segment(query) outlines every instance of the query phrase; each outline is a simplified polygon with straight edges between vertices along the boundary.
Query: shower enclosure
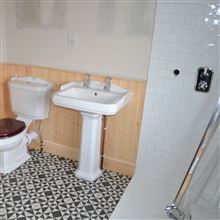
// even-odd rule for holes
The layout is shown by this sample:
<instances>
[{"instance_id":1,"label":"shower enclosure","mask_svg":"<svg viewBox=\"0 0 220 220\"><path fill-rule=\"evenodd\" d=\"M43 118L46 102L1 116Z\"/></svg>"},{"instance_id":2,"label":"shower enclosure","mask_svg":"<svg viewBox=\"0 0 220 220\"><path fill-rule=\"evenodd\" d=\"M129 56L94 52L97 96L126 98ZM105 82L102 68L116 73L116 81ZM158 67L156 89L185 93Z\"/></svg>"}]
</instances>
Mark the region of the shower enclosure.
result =
<instances>
[{"instance_id":1,"label":"shower enclosure","mask_svg":"<svg viewBox=\"0 0 220 220\"><path fill-rule=\"evenodd\" d=\"M219 148L219 131L217 130L220 120L220 96L215 110L211 118L200 143L193 159L185 176L181 186L172 204L166 207L167 214L170 218L179 220L188 219L219 219L220 215L220 184L219 155L220 157ZM217 144L209 147L209 143L211 142L214 135L217 135Z\"/></svg>"}]
</instances>

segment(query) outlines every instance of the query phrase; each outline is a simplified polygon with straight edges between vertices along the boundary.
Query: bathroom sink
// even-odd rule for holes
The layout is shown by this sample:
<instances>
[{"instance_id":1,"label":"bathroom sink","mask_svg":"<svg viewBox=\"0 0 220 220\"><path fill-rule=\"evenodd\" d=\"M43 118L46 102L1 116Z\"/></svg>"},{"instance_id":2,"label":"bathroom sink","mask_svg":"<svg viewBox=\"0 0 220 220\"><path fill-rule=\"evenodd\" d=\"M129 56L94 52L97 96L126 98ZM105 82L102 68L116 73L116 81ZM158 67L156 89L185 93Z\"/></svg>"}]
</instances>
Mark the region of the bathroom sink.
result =
<instances>
[{"instance_id":1,"label":"bathroom sink","mask_svg":"<svg viewBox=\"0 0 220 220\"><path fill-rule=\"evenodd\" d=\"M80 149L79 167L75 172L75 176L82 179L93 182L102 174L102 170L100 168L100 157L101 135L103 127L102 122L103 115L113 115L117 113L131 100L132 94L129 90L122 88L116 85L110 83L110 78L107 83L103 83L98 81L91 80L83 81L75 81L65 84L60 87L60 90L53 94L52 100L55 105L80 111L82 118L82 131Z\"/></svg>"},{"instance_id":2,"label":"bathroom sink","mask_svg":"<svg viewBox=\"0 0 220 220\"><path fill-rule=\"evenodd\" d=\"M113 84L111 86L110 91L106 91L103 89L106 84L98 81L90 81L90 87L88 88L84 87L84 81L74 81L69 83L68 83L61 86L59 91L58 91L52 96L52 100L54 104L60 106L80 111L81 112L85 112L104 115L113 115L120 111L130 100L132 96L132 94L129 90L125 89Z\"/></svg>"}]
</instances>

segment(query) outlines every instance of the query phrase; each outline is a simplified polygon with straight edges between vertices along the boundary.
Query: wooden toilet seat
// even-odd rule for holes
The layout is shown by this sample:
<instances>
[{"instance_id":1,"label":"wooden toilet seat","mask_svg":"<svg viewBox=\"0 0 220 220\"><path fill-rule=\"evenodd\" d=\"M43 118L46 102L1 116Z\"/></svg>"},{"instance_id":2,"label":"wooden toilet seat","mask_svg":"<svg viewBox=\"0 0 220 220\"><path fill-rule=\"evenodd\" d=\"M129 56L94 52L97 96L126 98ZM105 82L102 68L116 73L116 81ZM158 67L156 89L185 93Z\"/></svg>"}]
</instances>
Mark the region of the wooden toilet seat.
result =
<instances>
[{"instance_id":1,"label":"wooden toilet seat","mask_svg":"<svg viewBox=\"0 0 220 220\"><path fill-rule=\"evenodd\" d=\"M26 127L25 123L22 121L21 121L14 119L10 118L6 118L4 119L0 119L0 139L2 138L11 137L16 135L22 132Z\"/></svg>"}]
</instances>

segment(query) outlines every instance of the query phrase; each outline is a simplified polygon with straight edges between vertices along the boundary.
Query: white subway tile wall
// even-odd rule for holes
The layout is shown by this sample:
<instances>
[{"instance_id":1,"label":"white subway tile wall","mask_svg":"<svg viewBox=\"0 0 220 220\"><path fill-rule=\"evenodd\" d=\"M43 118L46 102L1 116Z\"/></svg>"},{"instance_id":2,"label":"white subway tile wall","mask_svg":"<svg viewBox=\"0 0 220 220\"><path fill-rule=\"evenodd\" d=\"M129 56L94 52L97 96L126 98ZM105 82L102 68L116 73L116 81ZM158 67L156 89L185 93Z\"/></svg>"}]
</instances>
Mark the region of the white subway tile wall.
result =
<instances>
[{"instance_id":1,"label":"white subway tile wall","mask_svg":"<svg viewBox=\"0 0 220 220\"><path fill-rule=\"evenodd\" d=\"M208 122L217 102L219 95L219 50L218 46L219 42L219 28L210 24L206 24L204 20L208 15L210 8L207 1L198 1L195 3L180 1L166 2L158 0L152 50L149 73L147 93L145 101L145 105L143 119L136 171L136 175L146 178L153 179L166 184L172 185L178 189L197 148ZM213 68L214 72L210 91L208 93L198 92L194 90L197 77L197 68L207 66ZM210 147L210 153L219 143L219 129L214 138ZM173 69L179 69L180 73L177 77L173 73Z\"/></svg>"}]
</instances>

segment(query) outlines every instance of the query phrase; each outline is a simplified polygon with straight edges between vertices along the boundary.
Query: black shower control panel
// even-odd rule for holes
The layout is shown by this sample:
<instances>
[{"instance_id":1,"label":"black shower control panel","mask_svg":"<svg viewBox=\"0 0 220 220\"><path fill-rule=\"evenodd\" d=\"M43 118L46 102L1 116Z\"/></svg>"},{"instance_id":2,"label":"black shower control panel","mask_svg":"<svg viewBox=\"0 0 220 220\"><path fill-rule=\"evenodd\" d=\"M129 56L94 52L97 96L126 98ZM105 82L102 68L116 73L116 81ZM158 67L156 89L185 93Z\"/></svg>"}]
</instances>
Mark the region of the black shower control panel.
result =
<instances>
[{"instance_id":1,"label":"black shower control panel","mask_svg":"<svg viewBox=\"0 0 220 220\"><path fill-rule=\"evenodd\" d=\"M198 91L204 92L208 92L210 88L211 80L212 79L213 71L211 68L206 67L202 67L198 69L198 75L197 79L196 88L194 88Z\"/></svg>"}]
</instances>

